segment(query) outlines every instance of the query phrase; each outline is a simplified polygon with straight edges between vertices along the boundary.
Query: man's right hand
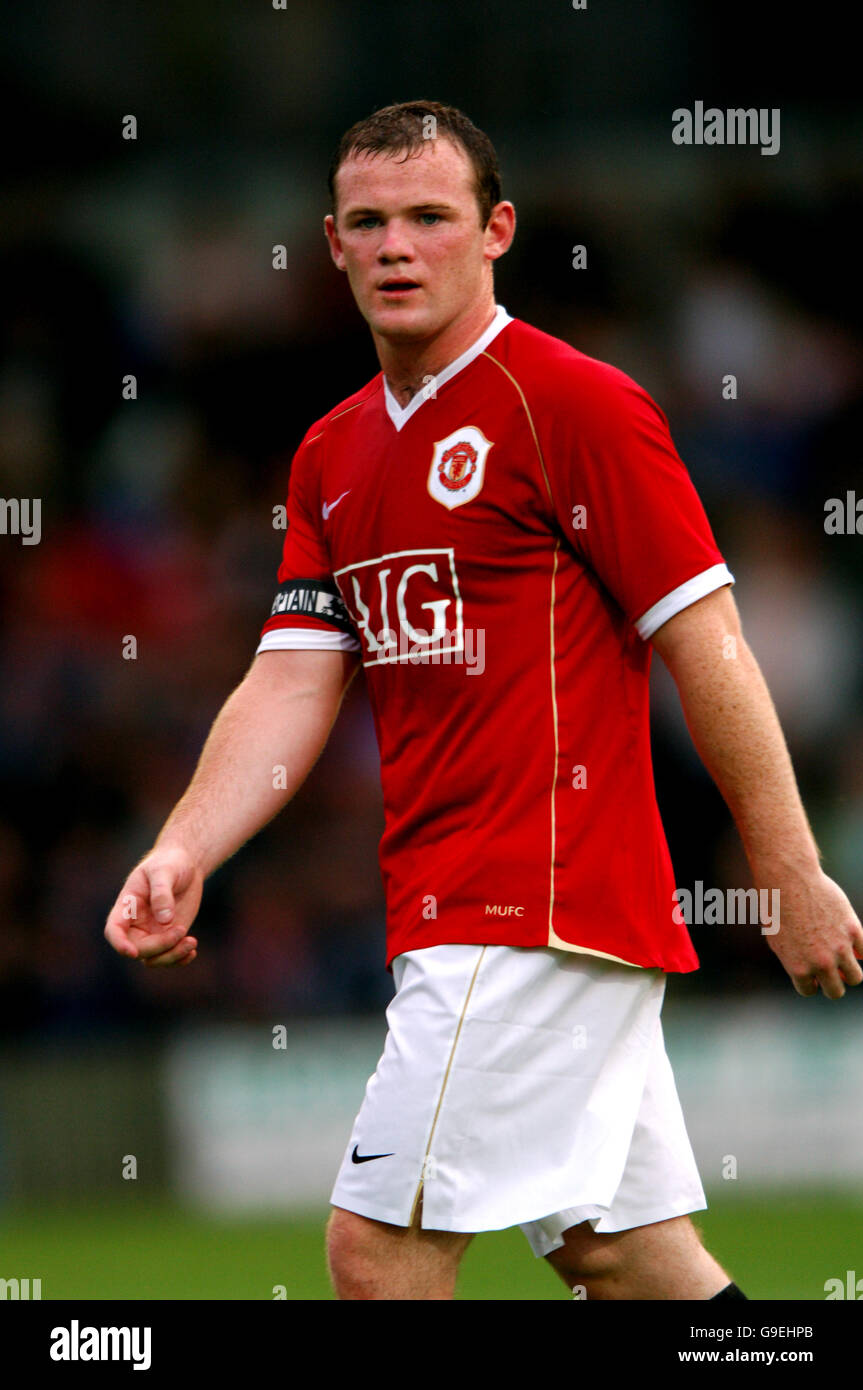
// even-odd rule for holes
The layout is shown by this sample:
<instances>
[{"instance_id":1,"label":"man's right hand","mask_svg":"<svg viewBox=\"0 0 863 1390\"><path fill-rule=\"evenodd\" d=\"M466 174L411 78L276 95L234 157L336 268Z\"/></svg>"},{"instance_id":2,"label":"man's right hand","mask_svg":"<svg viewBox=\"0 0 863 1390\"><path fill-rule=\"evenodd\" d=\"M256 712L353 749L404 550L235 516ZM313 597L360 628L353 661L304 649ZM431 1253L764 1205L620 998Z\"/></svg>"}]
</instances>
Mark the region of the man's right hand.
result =
<instances>
[{"instance_id":1,"label":"man's right hand","mask_svg":"<svg viewBox=\"0 0 863 1390\"><path fill-rule=\"evenodd\" d=\"M195 959L198 941L187 934L199 910L203 887L203 874L185 850L174 848L152 851L130 874L109 915L104 932L107 941L121 955L140 960L148 966L167 966L190 963Z\"/></svg>"}]
</instances>

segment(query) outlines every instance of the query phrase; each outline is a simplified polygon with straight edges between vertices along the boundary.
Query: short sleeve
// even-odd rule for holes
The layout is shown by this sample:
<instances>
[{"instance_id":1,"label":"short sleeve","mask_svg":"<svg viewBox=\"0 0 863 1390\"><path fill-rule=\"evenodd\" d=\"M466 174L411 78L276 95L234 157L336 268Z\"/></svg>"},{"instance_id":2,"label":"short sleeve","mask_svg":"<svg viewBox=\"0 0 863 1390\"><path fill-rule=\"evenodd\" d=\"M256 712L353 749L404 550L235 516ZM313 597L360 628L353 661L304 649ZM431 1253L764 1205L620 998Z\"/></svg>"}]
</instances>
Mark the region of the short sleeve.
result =
<instances>
[{"instance_id":1,"label":"short sleeve","mask_svg":"<svg viewBox=\"0 0 863 1390\"><path fill-rule=\"evenodd\" d=\"M277 589L268 618L263 627L257 651L294 648L360 651L359 639L331 572L330 562L319 524L320 511L314 500L320 489L315 487L316 445L321 437L310 432L300 446L292 462L286 511L286 531L282 557L277 576Z\"/></svg>"},{"instance_id":2,"label":"short sleeve","mask_svg":"<svg viewBox=\"0 0 863 1390\"><path fill-rule=\"evenodd\" d=\"M665 415L644 389L617 369L588 357L569 367L567 381L546 419L551 421L544 442L544 460L557 519L576 552L592 570L645 640L679 611L719 587L735 583L718 548L701 500L673 443Z\"/></svg>"}]
</instances>

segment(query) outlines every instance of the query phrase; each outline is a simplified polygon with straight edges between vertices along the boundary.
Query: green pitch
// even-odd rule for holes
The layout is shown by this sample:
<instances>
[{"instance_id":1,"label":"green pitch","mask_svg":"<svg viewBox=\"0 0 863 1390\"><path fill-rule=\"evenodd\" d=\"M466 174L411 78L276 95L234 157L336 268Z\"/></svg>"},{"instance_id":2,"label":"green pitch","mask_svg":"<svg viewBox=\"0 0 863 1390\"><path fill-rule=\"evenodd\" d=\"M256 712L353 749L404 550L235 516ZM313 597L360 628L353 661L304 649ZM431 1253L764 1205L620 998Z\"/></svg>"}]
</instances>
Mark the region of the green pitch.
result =
<instances>
[{"instance_id":1,"label":"green pitch","mask_svg":"<svg viewBox=\"0 0 863 1390\"><path fill-rule=\"evenodd\" d=\"M213 1220L190 1216L164 1202L145 1205L138 1197L134 1203L0 1213L0 1278L42 1278L42 1299L272 1299L274 1286L284 1285L289 1300L330 1300L323 1245L324 1214L306 1219ZM694 1217L710 1249L752 1299L824 1300L824 1281L856 1269L863 1277L863 1200L839 1193L767 1194L756 1199L730 1198L723 1192L713 1197L711 1209ZM522 1234L516 1230L478 1236L469 1248L462 1267L458 1298L473 1300L541 1300L570 1297L567 1291L545 1262L534 1258Z\"/></svg>"}]
</instances>

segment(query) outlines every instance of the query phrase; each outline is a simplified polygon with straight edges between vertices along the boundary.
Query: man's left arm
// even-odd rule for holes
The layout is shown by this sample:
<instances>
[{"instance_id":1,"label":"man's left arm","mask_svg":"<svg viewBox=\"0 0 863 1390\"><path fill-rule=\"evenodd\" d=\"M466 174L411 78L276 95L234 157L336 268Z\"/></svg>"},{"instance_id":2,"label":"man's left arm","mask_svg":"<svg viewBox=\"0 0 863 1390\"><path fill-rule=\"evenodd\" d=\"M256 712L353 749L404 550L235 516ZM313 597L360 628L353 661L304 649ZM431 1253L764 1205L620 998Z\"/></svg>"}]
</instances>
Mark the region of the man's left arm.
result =
<instances>
[{"instance_id":1,"label":"man's left arm","mask_svg":"<svg viewBox=\"0 0 863 1390\"><path fill-rule=\"evenodd\" d=\"M738 611L729 587L723 587L690 605L658 628L651 639L676 682L688 727L699 755L722 794L739 830L757 889L779 889L779 931L766 937L800 995L816 994L819 984L828 998L842 998L846 986L863 982L863 970L855 957L863 957L863 928L846 895L821 869L819 851L803 808L786 744L764 677L742 634Z\"/></svg>"}]
</instances>

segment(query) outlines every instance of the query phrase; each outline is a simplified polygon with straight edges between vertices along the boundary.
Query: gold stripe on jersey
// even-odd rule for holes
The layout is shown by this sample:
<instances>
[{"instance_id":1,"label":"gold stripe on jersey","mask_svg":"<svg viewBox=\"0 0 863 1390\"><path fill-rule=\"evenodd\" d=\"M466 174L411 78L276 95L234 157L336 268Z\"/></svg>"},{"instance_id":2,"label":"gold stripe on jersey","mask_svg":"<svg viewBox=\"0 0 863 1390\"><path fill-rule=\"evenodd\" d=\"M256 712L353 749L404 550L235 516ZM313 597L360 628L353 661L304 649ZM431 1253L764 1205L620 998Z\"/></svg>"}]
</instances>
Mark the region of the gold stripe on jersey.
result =
<instances>
[{"instance_id":1,"label":"gold stripe on jersey","mask_svg":"<svg viewBox=\"0 0 863 1390\"><path fill-rule=\"evenodd\" d=\"M329 424L346 414L357 408L361 405L366 403L368 396L364 400L357 402L335 415L329 418L326 423ZM325 430L322 429L319 433L307 440L306 445L310 444L323 436Z\"/></svg>"},{"instance_id":2,"label":"gold stripe on jersey","mask_svg":"<svg viewBox=\"0 0 863 1390\"><path fill-rule=\"evenodd\" d=\"M554 500L547 473L541 448L530 410L522 389L518 382L501 362L489 353L485 351L482 355L486 357L497 366L509 379L519 394L533 437L541 470L551 504L554 505Z\"/></svg>"},{"instance_id":3,"label":"gold stripe on jersey","mask_svg":"<svg viewBox=\"0 0 863 1390\"><path fill-rule=\"evenodd\" d=\"M638 965L621 957L597 949L576 945L561 938L556 932L553 925L554 899L554 863L556 844L556 794L559 764L559 737L556 686L554 633L556 581L560 541L557 537L554 551L549 610L550 630L550 679L554 737L554 752L555 760L551 794L548 937L547 946L572 952L592 955L640 969ZM530 427L543 477L552 507L554 502L541 448L531 412L522 389L516 379L500 361L487 351L483 355L500 368L513 385L518 393Z\"/></svg>"}]
</instances>

